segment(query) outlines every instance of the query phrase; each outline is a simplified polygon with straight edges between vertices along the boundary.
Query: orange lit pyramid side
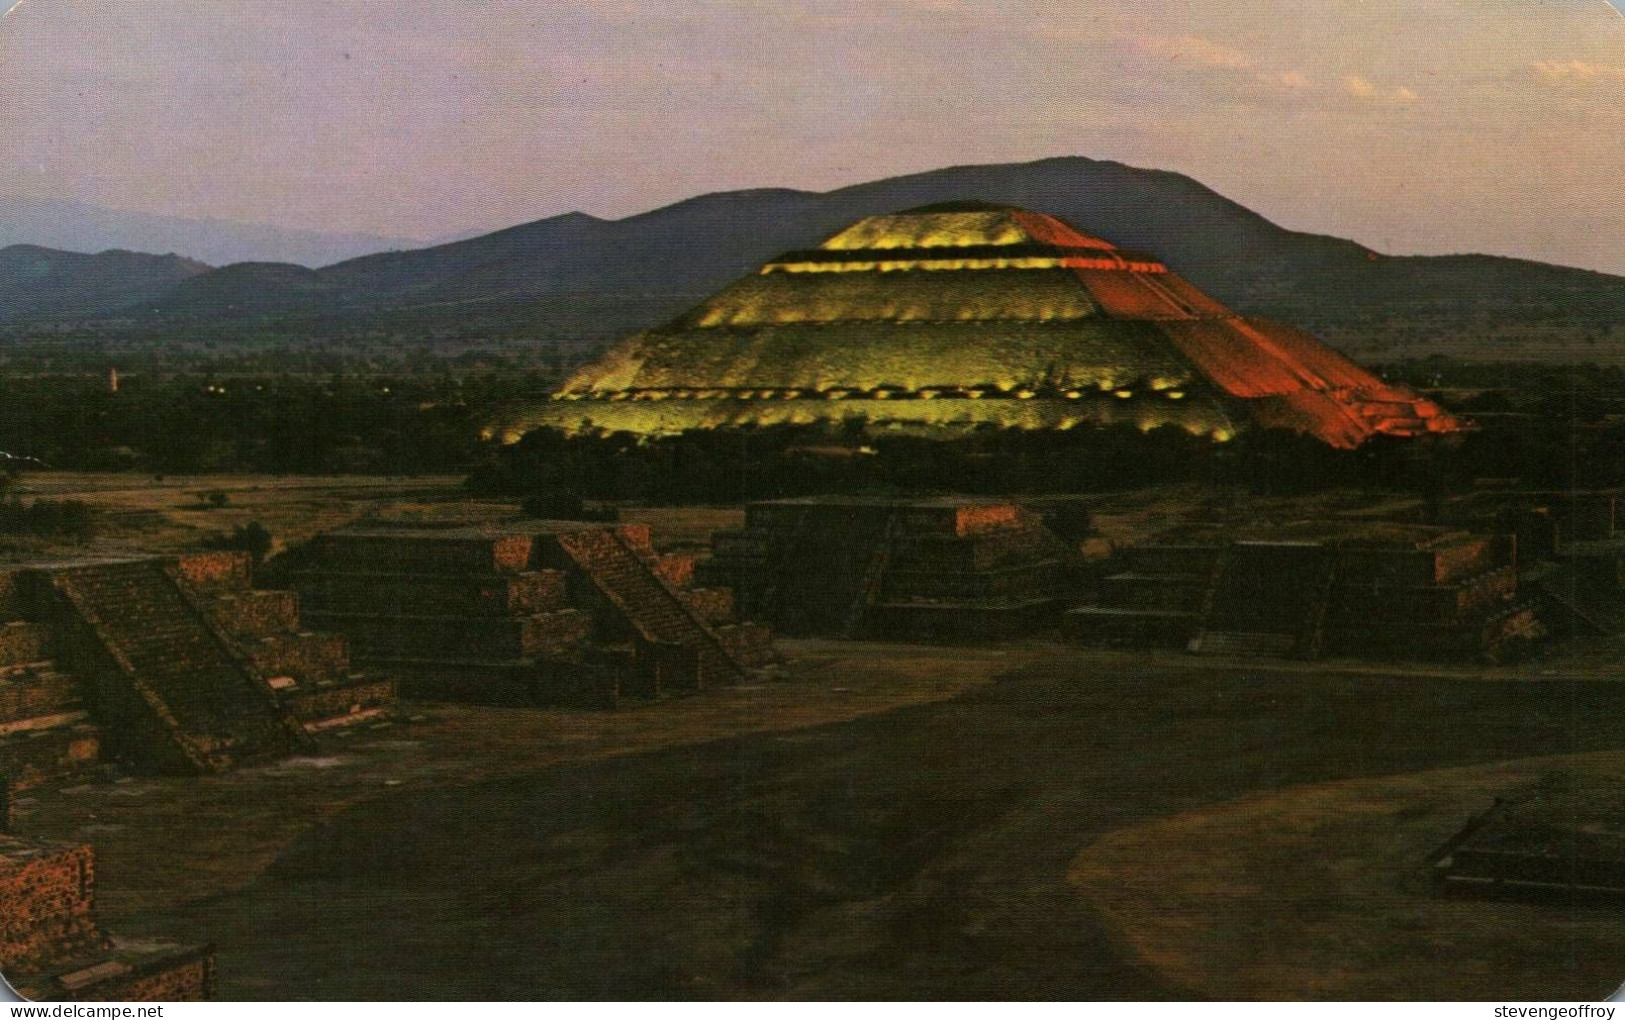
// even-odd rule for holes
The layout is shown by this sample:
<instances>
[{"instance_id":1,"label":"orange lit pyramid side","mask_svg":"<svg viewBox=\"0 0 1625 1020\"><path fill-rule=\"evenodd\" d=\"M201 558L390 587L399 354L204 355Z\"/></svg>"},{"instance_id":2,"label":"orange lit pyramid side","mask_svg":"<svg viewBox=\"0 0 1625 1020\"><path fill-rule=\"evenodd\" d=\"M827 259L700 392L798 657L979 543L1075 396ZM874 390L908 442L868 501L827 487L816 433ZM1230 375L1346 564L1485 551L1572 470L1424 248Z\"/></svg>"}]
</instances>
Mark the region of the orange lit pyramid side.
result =
<instances>
[{"instance_id":1,"label":"orange lit pyramid side","mask_svg":"<svg viewBox=\"0 0 1625 1020\"><path fill-rule=\"evenodd\" d=\"M489 430L510 442L534 427L669 434L691 429L861 419L871 427L945 434L986 424L1031 429L1127 422L1146 430L1167 424L1223 440L1252 424L1310 433L1331 445L1349 449L1378 434L1410 436L1459 430L1461 423L1410 390L1386 383L1300 330L1238 315L1146 255L1124 251L1044 214L981 203L951 203L863 219L811 250L785 253L665 326L635 334L577 373L549 400L515 410Z\"/></svg>"}]
</instances>

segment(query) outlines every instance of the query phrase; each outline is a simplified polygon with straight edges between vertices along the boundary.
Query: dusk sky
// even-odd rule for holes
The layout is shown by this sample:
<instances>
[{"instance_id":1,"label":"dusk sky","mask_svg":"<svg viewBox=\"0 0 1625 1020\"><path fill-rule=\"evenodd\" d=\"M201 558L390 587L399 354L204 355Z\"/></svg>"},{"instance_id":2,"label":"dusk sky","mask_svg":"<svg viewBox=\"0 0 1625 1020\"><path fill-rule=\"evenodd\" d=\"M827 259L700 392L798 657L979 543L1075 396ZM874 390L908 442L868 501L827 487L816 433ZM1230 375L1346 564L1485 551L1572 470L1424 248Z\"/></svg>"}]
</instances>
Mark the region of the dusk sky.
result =
<instances>
[{"instance_id":1,"label":"dusk sky","mask_svg":"<svg viewBox=\"0 0 1625 1020\"><path fill-rule=\"evenodd\" d=\"M615 218L707 191L774 185L818 190L947 165L1081 155L1181 171L1288 227L1337 234L1394 253L1488 251L1625 273L1625 19L1603 0L1082 0L1073 3L936 0L653 0L564 3L539 0L23 0L0 23L0 191L147 212L424 238L515 223L575 209Z\"/></svg>"}]
</instances>

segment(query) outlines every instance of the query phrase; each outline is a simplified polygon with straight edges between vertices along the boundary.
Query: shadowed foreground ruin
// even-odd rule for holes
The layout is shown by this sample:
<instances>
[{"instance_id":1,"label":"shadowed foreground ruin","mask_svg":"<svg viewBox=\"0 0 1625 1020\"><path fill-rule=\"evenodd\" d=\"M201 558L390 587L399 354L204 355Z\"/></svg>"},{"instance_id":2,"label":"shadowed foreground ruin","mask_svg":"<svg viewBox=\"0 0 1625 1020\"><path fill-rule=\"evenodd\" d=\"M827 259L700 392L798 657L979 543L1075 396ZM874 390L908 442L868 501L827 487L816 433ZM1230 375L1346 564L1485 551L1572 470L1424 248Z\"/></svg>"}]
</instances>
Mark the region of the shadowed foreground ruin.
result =
<instances>
[{"instance_id":1,"label":"shadowed foreground ruin","mask_svg":"<svg viewBox=\"0 0 1625 1020\"><path fill-rule=\"evenodd\" d=\"M61 845L0 835L0 962L8 982L26 999L80 999L110 1001L183 1001L209 999L214 997L215 968L212 948L152 940L118 940L101 931L94 916L95 853L89 845Z\"/></svg>"},{"instance_id":2,"label":"shadowed foreground ruin","mask_svg":"<svg viewBox=\"0 0 1625 1020\"><path fill-rule=\"evenodd\" d=\"M1532 787L1495 800L1489 808L1469 819L1464 827L1430 857L1436 881L1448 892L1487 895L1558 896L1616 904L1625 896L1625 829L1618 806L1618 786L1612 783L1565 773L1552 773Z\"/></svg>"}]
</instances>

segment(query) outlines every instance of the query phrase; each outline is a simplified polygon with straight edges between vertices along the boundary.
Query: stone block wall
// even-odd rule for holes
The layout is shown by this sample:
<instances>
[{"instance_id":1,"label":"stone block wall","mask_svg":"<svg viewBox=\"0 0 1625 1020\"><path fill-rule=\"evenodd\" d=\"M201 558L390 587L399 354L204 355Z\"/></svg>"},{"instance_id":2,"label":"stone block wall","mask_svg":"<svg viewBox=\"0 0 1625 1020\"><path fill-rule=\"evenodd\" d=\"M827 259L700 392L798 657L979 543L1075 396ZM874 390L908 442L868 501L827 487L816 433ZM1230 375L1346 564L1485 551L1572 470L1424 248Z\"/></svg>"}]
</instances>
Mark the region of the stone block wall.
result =
<instances>
[{"instance_id":1,"label":"stone block wall","mask_svg":"<svg viewBox=\"0 0 1625 1020\"><path fill-rule=\"evenodd\" d=\"M1175 575L1154 578L1150 575L1136 574L1118 574L1104 578L1101 590L1101 604L1109 608L1138 611L1171 612L1194 612L1200 609L1209 581L1208 577L1193 575Z\"/></svg>"},{"instance_id":2,"label":"stone block wall","mask_svg":"<svg viewBox=\"0 0 1625 1020\"><path fill-rule=\"evenodd\" d=\"M291 690L281 695L282 702L295 718L306 724L321 728L348 721L349 717L385 707L393 702L397 693L397 683L392 677L340 684L323 684L309 685Z\"/></svg>"},{"instance_id":3,"label":"stone block wall","mask_svg":"<svg viewBox=\"0 0 1625 1020\"><path fill-rule=\"evenodd\" d=\"M80 709L81 705L77 679L50 668L21 667L9 669L0 668L0 732L4 732L12 724Z\"/></svg>"},{"instance_id":4,"label":"stone block wall","mask_svg":"<svg viewBox=\"0 0 1625 1020\"><path fill-rule=\"evenodd\" d=\"M200 605L217 627L241 639L255 639L280 633L297 630L299 623L298 597L294 592L271 590L244 590L225 593L213 598L200 599Z\"/></svg>"},{"instance_id":5,"label":"stone block wall","mask_svg":"<svg viewBox=\"0 0 1625 1020\"><path fill-rule=\"evenodd\" d=\"M12 791L21 791L47 781L85 774L94 769L100 761L102 743L99 730L95 725L75 724L12 733L0 741L0 774L6 775Z\"/></svg>"},{"instance_id":6,"label":"stone block wall","mask_svg":"<svg viewBox=\"0 0 1625 1020\"><path fill-rule=\"evenodd\" d=\"M252 559L247 552L216 551L190 554L179 556L174 567L179 580L201 591L214 591L244 589L251 586L253 569Z\"/></svg>"},{"instance_id":7,"label":"stone block wall","mask_svg":"<svg viewBox=\"0 0 1625 1020\"><path fill-rule=\"evenodd\" d=\"M777 655L774 649L772 633L769 628L755 623L741 623L716 626L715 631L719 642L736 663L748 667L760 667L776 661Z\"/></svg>"},{"instance_id":8,"label":"stone block wall","mask_svg":"<svg viewBox=\"0 0 1625 1020\"><path fill-rule=\"evenodd\" d=\"M1183 576L1207 578L1218 562L1222 549L1220 545L1173 545L1155 544L1128 548L1121 551L1121 562L1128 571L1148 575Z\"/></svg>"},{"instance_id":9,"label":"stone block wall","mask_svg":"<svg viewBox=\"0 0 1625 1020\"><path fill-rule=\"evenodd\" d=\"M693 583L696 563L698 559L697 554L688 552L660 554L655 560L653 566L656 574L669 586L675 589L685 589Z\"/></svg>"},{"instance_id":10,"label":"stone block wall","mask_svg":"<svg viewBox=\"0 0 1625 1020\"><path fill-rule=\"evenodd\" d=\"M244 647L256 669L266 676L288 676L310 682L338 680L350 672L350 653L347 638L337 634L312 632L299 632L272 635L245 643Z\"/></svg>"},{"instance_id":11,"label":"stone block wall","mask_svg":"<svg viewBox=\"0 0 1625 1020\"><path fill-rule=\"evenodd\" d=\"M652 542L653 530L651 525L638 523L622 523L616 525L613 530L633 550L647 556L655 555Z\"/></svg>"},{"instance_id":12,"label":"stone block wall","mask_svg":"<svg viewBox=\"0 0 1625 1020\"><path fill-rule=\"evenodd\" d=\"M898 568L887 572L885 586L885 601L944 601L985 599L989 598L1027 600L1053 598L1064 578L1064 570L1059 562L1051 560L976 571L923 571Z\"/></svg>"},{"instance_id":13,"label":"stone block wall","mask_svg":"<svg viewBox=\"0 0 1625 1020\"><path fill-rule=\"evenodd\" d=\"M524 621L521 642L524 655L528 657L562 661L579 660L582 646L593 637L594 623L592 614L573 609L529 617Z\"/></svg>"},{"instance_id":14,"label":"stone block wall","mask_svg":"<svg viewBox=\"0 0 1625 1020\"><path fill-rule=\"evenodd\" d=\"M16 621L0 624L0 668L45 660L51 656L51 629L45 624Z\"/></svg>"},{"instance_id":15,"label":"stone block wall","mask_svg":"<svg viewBox=\"0 0 1625 1020\"><path fill-rule=\"evenodd\" d=\"M1348 621L1350 625L1382 623L1409 624L1422 623L1440 625L1453 623L1476 610L1512 599L1517 594L1517 574L1514 568L1505 566L1459 583L1430 586L1370 586L1357 583L1338 586L1332 597L1329 616L1330 621Z\"/></svg>"},{"instance_id":16,"label":"stone block wall","mask_svg":"<svg viewBox=\"0 0 1625 1020\"><path fill-rule=\"evenodd\" d=\"M689 611L706 623L715 626L729 623L734 620L735 610L734 594L732 588L691 588L679 592L680 597Z\"/></svg>"},{"instance_id":17,"label":"stone block wall","mask_svg":"<svg viewBox=\"0 0 1625 1020\"><path fill-rule=\"evenodd\" d=\"M566 577L561 571L542 569L508 575L491 572L471 572L460 575L353 573L329 570L299 571L290 580L301 590L304 610L314 613L388 614L414 616L456 615L499 616L564 608L566 601Z\"/></svg>"},{"instance_id":18,"label":"stone block wall","mask_svg":"<svg viewBox=\"0 0 1625 1020\"><path fill-rule=\"evenodd\" d=\"M22 996L34 1000L80 999L98 1001L180 1001L213 998L215 975L212 948L148 941L126 946L102 933L94 917L95 853L89 845L56 845L0 835L0 967Z\"/></svg>"},{"instance_id":19,"label":"stone block wall","mask_svg":"<svg viewBox=\"0 0 1625 1020\"><path fill-rule=\"evenodd\" d=\"M26 971L45 961L100 947L101 939L93 917L95 873L94 853L90 845L64 846L29 842L13 837L0 837L0 961L7 970Z\"/></svg>"},{"instance_id":20,"label":"stone block wall","mask_svg":"<svg viewBox=\"0 0 1625 1020\"><path fill-rule=\"evenodd\" d=\"M1404 585L1425 585L1445 583L1512 563L1510 536L1503 542L1497 542L1488 537L1463 536L1462 540L1429 548L1405 549L1344 547L1340 571L1346 580Z\"/></svg>"},{"instance_id":21,"label":"stone block wall","mask_svg":"<svg viewBox=\"0 0 1625 1020\"><path fill-rule=\"evenodd\" d=\"M532 556L532 539L526 535L491 536L458 534L437 535L411 534L381 530L376 532L350 531L318 537L309 551L320 561L357 569L388 572L459 574L470 571L516 572L528 569Z\"/></svg>"},{"instance_id":22,"label":"stone block wall","mask_svg":"<svg viewBox=\"0 0 1625 1020\"><path fill-rule=\"evenodd\" d=\"M215 998L216 966L212 946L180 947L171 949L150 952L133 959L115 958L55 976L38 989L38 998L114 1002L164 1002L209 1001Z\"/></svg>"},{"instance_id":23,"label":"stone block wall","mask_svg":"<svg viewBox=\"0 0 1625 1020\"><path fill-rule=\"evenodd\" d=\"M1013 527L1019 523L1020 510L1012 504L989 504L987 505L964 505L957 508L955 524L955 534L962 536L981 534Z\"/></svg>"}]
</instances>

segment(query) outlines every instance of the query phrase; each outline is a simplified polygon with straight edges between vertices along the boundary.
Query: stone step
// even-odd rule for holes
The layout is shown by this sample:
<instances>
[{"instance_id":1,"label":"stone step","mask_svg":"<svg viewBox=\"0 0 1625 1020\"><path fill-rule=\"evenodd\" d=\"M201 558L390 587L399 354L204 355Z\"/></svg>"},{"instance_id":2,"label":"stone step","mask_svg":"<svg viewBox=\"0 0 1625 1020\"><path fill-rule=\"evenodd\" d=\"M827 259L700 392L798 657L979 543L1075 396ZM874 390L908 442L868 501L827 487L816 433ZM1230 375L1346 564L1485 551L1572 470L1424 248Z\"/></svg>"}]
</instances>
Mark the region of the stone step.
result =
<instances>
[{"instance_id":1,"label":"stone step","mask_svg":"<svg viewBox=\"0 0 1625 1020\"><path fill-rule=\"evenodd\" d=\"M1296 634L1280 632L1245 631L1205 631L1192 641L1191 651L1200 655L1243 657L1283 657L1291 652L1296 642Z\"/></svg>"}]
</instances>

